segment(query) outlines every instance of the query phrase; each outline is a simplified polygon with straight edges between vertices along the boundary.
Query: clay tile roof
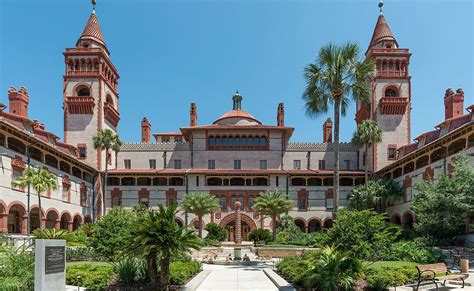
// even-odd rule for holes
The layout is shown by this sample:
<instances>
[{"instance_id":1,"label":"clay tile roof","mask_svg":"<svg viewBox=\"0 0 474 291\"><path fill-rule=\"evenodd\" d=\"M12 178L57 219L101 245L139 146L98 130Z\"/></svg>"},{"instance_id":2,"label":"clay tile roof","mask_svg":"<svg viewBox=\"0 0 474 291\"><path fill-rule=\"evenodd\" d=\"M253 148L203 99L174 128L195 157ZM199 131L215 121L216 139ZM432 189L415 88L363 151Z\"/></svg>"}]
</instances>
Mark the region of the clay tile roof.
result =
<instances>
[{"instance_id":1,"label":"clay tile roof","mask_svg":"<svg viewBox=\"0 0 474 291\"><path fill-rule=\"evenodd\" d=\"M288 151L318 151L322 152L329 151L333 151L334 149L334 144L332 143L307 142L306 142L289 142L286 149ZM357 148L355 147L350 143L340 143L339 147L340 151L357 151Z\"/></svg>"},{"instance_id":2,"label":"clay tile roof","mask_svg":"<svg viewBox=\"0 0 474 291\"><path fill-rule=\"evenodd\" d=\"M250 119L260 124L262 123L255 118L255 117L248 113L242 110L232 110L228 112L219 117L213 124L215 124L219 121L223 119L232 118L245 118Z\"/></svg>"},{"instance_id":3,"label":"clay tile roof","mask_svg":"<svg viewBox=\"0 0 474 291\"><path fill-rule=\"evenodd\" d=\"M87 39L95 41L106 47L105 40L104 40L100 25L97 17L95 13L92 13L88 20L80 39Z\"/></svg>"},{"instance_id":4,"label":"clay tile roof","mask_svg":"<svg viewBox=\"0 0 474 291\"><path fill-rule=\"evenodd\" d=\"M388 25L384 16L383 15L379 15L374 31L369 47L370 47L382 40L392 40L396 42L396 41Z\"/></svg>"}]
</instances>

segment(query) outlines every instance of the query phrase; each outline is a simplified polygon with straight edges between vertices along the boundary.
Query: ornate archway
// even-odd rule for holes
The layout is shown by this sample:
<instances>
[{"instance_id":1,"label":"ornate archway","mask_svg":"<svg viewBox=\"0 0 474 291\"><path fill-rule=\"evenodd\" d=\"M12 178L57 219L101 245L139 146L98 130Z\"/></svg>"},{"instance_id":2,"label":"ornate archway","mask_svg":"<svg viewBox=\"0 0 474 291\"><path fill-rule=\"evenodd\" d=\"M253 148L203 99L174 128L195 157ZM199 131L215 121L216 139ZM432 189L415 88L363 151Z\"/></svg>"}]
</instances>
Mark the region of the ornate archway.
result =
<instances>
[{"instance_id":1,"label":"ornate archway","mask_svg":"<svg viewBox=\"0 0 474 291\"><path fill-rule=\"evenodd\" d=\"M234 240L235 222L236 215L237 214L233 213L226 216L219 222L219 226L223 227L223 228L227 229L228 233L228 238L229 242ZM242 240L248 240L248 233L253 230L257 228L256 224L252 218L245 214L241 213L242 235Z\"/></svg>"}]
</instances>

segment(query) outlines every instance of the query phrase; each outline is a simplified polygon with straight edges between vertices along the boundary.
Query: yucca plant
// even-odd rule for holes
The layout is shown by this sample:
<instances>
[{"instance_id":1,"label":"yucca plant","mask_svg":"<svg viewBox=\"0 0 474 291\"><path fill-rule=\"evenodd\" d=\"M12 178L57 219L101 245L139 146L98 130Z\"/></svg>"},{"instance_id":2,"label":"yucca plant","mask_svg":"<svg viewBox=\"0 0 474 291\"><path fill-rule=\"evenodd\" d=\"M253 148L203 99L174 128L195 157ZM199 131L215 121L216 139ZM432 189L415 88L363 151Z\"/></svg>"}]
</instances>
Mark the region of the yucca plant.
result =
<instances>
[{"instance_id":1,"label":"yucca plant","mask_svg":"<svg viewBox=\"0 0 474 291\"><path fill-rule=\"evenodd\" d=\"M94 225L91 223L85 223L78 229L81 231L88 237L91 237L93 235L94 229Z\"/></svg>"},{"instance_id":2,"label":"yucca plant","mask_svg":"<svg viewBox=\"0 0 474 291\"><path fill-rule=\"evenodd\" d=\"M69 241L73 240L73 234L65 230L61 229L49 228L51 229L37 229L32 233L35 238L38 239L63 239Z\"/></svg>"}]
</instances>

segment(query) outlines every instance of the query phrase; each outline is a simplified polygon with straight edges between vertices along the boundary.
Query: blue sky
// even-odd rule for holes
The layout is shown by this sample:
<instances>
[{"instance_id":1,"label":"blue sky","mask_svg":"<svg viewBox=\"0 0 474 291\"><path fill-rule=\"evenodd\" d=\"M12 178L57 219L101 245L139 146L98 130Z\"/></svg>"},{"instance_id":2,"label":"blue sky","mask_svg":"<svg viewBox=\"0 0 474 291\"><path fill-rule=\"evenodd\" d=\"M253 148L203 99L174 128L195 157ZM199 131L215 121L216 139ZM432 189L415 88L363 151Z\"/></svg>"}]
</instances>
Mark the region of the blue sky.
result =
<instances>
[{"instance_id":1,"label":"blue sky","mask_svg":"<svg viewBox=\"0 0 474 291\"><path fill-rule=\"evenodd\" d=\"M243 96L243 108L266 124L276 124L277 103L284 102L286 111L285 121L287 126L296 127L292 141L322 141L322 125L327 116L311 119L305 116L301 95L304 88L303 67L313 61L319 48L329 42L341 43L355 40L365 53L378 16L377 0L365 1L289 1L188 1L98 0L97 13L112 60L119 71L120 113L119 133L124 141L138 141L140 137L140 121L144 115L151 121L154 133L172 131L189 124L189 102L197 102L199 124L209 124L232 107L231 97L237 88ZM28 0L0 0L0 102L8 104L7 91L9 86L26 86L30 93L30 118L39 119L46 124L47 129L61 136L63 129L62 98L63 52L66 47L73 47L81 33L91 12L90 1L84 0ZM412 139L423 132L430 130L444 118L443 99L445 88L464 88L466 105L474 103L473 92L473 4L468 0L419 0L413 1L385 0L384 14L401 47L409 48L413 54L409 70L412 76ZM349 140L355 127L354 104L341 124L341 140Z\"/></svg>"}]
</instances>

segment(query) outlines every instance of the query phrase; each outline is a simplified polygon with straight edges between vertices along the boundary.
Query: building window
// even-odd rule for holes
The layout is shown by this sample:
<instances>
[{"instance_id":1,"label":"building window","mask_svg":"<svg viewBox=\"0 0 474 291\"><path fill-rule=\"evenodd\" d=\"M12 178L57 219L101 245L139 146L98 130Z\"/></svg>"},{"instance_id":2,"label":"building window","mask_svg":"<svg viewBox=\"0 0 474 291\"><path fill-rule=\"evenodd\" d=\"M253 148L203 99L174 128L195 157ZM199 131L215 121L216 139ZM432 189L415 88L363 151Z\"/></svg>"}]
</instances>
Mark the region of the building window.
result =
<instances>
[{"instance_id":1,"label":"building window","mask_svg":"<svg viewBox=\"0 0 474 291\"><path fill-rule=\"evenodd\" d=\"M208 169L215 169L215 160L208 160Z\"/></svg>"},{"instance_id":2,"label":"building window","mask_svg":"<svg viewBox=\"0 0 474 291\"><path fill-rule=\"evenodd\" d=\"M181 160L174 160L174 169L181 169Z\"/></svg>"},{"instance_id":3,"label":"building window","mask_svg":"<svg viewBox=\"0 0 474 291\"><path fill-rule=\"evenodd\" d=\"M300 170L301 168L301 160L294 160L293 163L293 168L296 170Z\"/></svg>"},{"instance_id":4,"label":"building window","mask_svg":"<svg viewBox=\"0 0 474 291\"><path fill-rule=\"evenodd\" d=\"M167 206L176 205L177 205L177 198L175 197L168 197L167 200Z\"/></svg>"},{"instance_id":5,"label":"building window","mask_svg":"<svg viewBox=\"0 0 474 291\"><path fill-rule=\"evenodd\" d=\"M350 170L350 160L343 160L343 165L342 165L344 170Z\"/></svg>"},{"instance_id":6,"label":"building window","mask_svg":"<svg viewBox=\"0 0 474 291\"><path fill-rule=\"evenodd\" d=\"M67 202L69 203L70 201L70 186L63 185L62 190L62 201Z\"/></svg>"},{"instance_id":7,"label":"building window","mask_svg":"<svg viewBox=\"0 0 474 291\"><path fill-rule=\"evenodd\" d=\"M226 212L227 210L227 198L225 197L221 197L220 200L221 211Z\"/></svg>"},{"instance_id":8,"label":"building window","mask_svg":"<svg viewBox=\"0 0 474 291\"><path fill-rule=\"evenodd\" d=\"M396 146L394 145L389 145L388 148L387 152L387 156L388 160L395 160L396 158Z\"/></svg>"},{"instance_id":9,"label":"building window","mask_svg":"<svg viewBox=\"0 0 474 291\"><path fill-rule=\"evenodd\" d=\"M199 187L199 176L196 176L196 186Z\"/></svg>"},{"instance_id":10,"label":"building window","mask_svg":"<svg viewBox=\"0 0 474 291\"><path fill-rule=\"evenodd\" d=\"M251 210L253 209L254 201L254 197L249 197L248 200L248 209Z\"/></svg>"},{"instance_id":11,"label":"building window","mask_svg":"<svg viewBox=\"0 0 474 291\"><path fill-rule=\"evenodd\" d=\"M280 186L279 185L279 176L276 176L276 187Z\"/></svg>"},{"instance_id":12,"label":"building window","mask_svg":"<svg viewBox=\"0 0 474 291\"><path fill-rule=\"evenodd\" d=\"M333 197L327 197L326 200L326 209L333 209Z\"/></svg>"},{"instance_id":13,"label":"building window","mask_svg":"<svg viewBox=\"0 0 474 291\"><path fill-rule=\"evenodd\" d=\"M298 201L298 210L307 210L307 199L305 198L299 198Z\"/></svg>"},{"instance_id":14,"label":"building window","mask_svg":"<svg viewBox=\"0 0 474 291\"><path fill-rule=\"evenodd\" d=\"M125 169L131 169L131 160L129 159L125 159L124 161L124 165Z\"/></svg>"},{"instance_id":15,"label":"building window","mask_svg":"<svg viewBox=\"0 0 474 291\"><path fill-rule=\"evenodd\" d=\"M396 90L392 88L389 88L385 90L385 97L397 97L398 95L397 91Z\"/></svg>"},{"instance_id":16,"label":"building window","mask_svg":"<svg viewBox=\"0 0 474 291\"><path fill-rule=\"evenodd\" d=\"M234 160L234 169L239 170L241 169L241 160Z\"/></svg>"},{"instance_id":17,"label":"building window","mask_svg":"<svg viewBox=\"0 0 474 291\"><path fill-rule=\"evenodd\" d=\"M122 201L121 197L117 196L113 197L112 198L112 207L122 206L120 205L122 205Z\"/></svg>"},{"instance_id":18,"label":"building window","mask_svg":"<svg viewBox=\"0 0 474 291\"><path fill-rule=\"evenodd\" d=\"M78 146L78 151L80 160L81 159L85 159L87 156L87 149L85 145L80 145L82 146Z\"/></svg>"},{"instance_id":19,"label":"building window","mask_svg":"<svg viewBox=\"0 0 474 291\"><path fill-rule=\"evenodd\" d=\"M150 159L149 161L149 165L150 169L156 169L156 159Z\"/></svg>"},{"instance_id":20,"label":"building window","mask_svg":"<svg viewBox=\"0 0 474 291\"><path fill-rule=\"evenodd\" d=\"M267 160L260 160L260 169L262 170L266 170L267 168Z\"/></svg>"},{"instance_id":21,"label":"building window","mask_svg":"<svg viewBox=\"0 0 474 291\"><path fill-rule=\"evenodd\" d=\"M324 170L326 169L325 160L319 160L319 168L320 170Z\"/></svg>"},{"instance_id":22,"label":"building window","mask_svg":"<svg viewBox=\"0 0 474 291\"><path fill-rule=\"evenodd\" d=\"M22 172L18 170L14 169L12 169L12 181L14 181L21 177L22 176ZM12 185L12 189L18 190L20 191L24 191L24 188L23 187L15 186Z\"/></svg>"}]
</instances>

